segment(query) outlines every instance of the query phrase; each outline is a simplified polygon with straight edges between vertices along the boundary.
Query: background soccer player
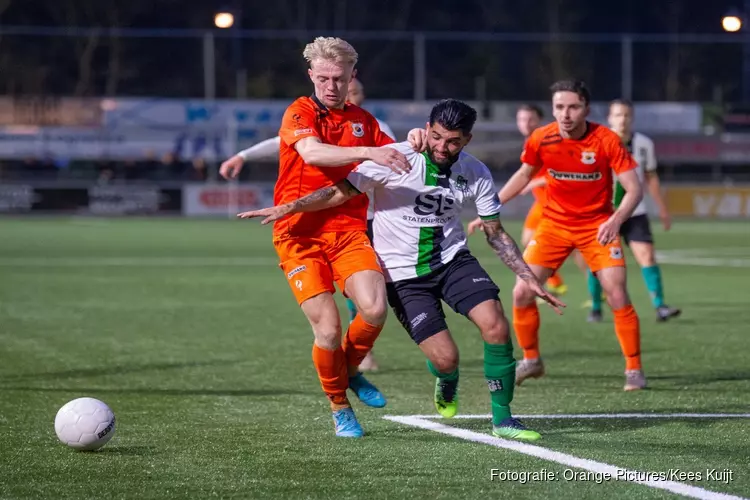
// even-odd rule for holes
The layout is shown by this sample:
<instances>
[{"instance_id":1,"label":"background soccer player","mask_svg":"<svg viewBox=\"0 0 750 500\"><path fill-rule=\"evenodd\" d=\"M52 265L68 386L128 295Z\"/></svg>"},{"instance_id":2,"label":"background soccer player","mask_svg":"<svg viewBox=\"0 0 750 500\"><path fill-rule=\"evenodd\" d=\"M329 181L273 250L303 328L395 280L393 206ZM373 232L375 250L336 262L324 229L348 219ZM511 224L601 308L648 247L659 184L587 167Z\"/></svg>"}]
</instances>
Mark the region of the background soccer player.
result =
<instances>
[{"instance_id":1,"label":"background soccer player","mask_svg":"<svg viewBox=\"0 0 750 500\"><path fill-rule=\"evenodd\" d=\"M281 141L281 137L277 136L260 142L240 152L223 162L220 168L220 174L226 179L234 179L239 175L245 162L262 159L278 155ZM348 86L347 101L357 106L361 106L365 98L364 87L358 79L353 77ZM374 371L379 369L371 349L358 367L360 371ZM367 209L368 235L372 240L372 232L373 204L371 199ZM357 311L355 303L348 297L346 301L350 316L349 323L353 322L356 317ZM392 139L396 140L395 134L385 122L377 120L381 130Z\"/></svg>"},{"instance_id":2,"label":"background soccer player","mask_svg":"<svg viewBox=\"0 0 750 500\"><path fill-rule=\"evenodd\" d=\"M483 221L487 241L503 262L528 284L531 291L557 307L563 304L546 292L528 267L514 241L504 230L499 219L500 208L490 172L482 162L461 151L471 138L471 131L476 120L476 110L462 102L448 98L433 107L427 127L426 150L423 154L415 153L409 143L392 145L407 156L412 168L408 175L399 175L372 162L361 163L345 180L296 201L267 209L239 214L244 218L265 216L264 224L288 213L315 211L340 204L361 192L373 190L375 203L374 246L384 265L388 283L388 300L403 326L427 357L429 370L436 378L434 406L443 417L454 417L458 408L458 349L447 327L441 301L445 301L453 310L469 318L479 329L484 341L484 370L492 401L493 434L500 437L534 441L541 437L511 417L510 406L514 389L515 363L508 325L498 295L499 289L469 251L460 218L464 203L474 203Z\"/></svg>"},{"instance_id":3,"label":"background soccer player","mask_svg":"<svg viewBox=\"0 0 750 500\"><path fill-rule=\"evenodd\" d=\"M657 163L653 141L645 135L633 131L632 125L634 116L632 103L624 100L615 100L610 105L608 119L609 125L618 135L638 164L637 173L641 183L645 186L656 205L665 231L670 230L671 222L668 210L662 196L657 169ZM665 305L661 272L655 257L654 243L645 200L641 200L631 216L621 227L621 236L632 252L641 269L644 281L651 297L658 321L664 321L680 315L682 310ZM588 320L592 322L602 322L602 287L595 275L589 271L588 282L592 305ZM616 181L614 199L615 208L621 203L625 191L620 182Z\"/></svg>"},{"instance_id":4,"label":"background soccer player","mask_svg":"<svg viewBox=\"0 0 750 500\"><path fill-rule=\"evenodd\" d=\"M298 302L311 325L314 334L313 359L323 390L330 401L337 437L362 437L363 431L352 409L346 393L349 387L368 406L383 407L386 402L382 394L364 378L357 368L382 329L386 316L385 284L379 263L366 232L366 214L368 202L366 196L358 196L337 207L315 214L296 214L275 222L272 241L280 259L280 265ZM345 102L358 57L353 47L342 39L319 37L306 46L303 55L310 65L308 73L314 87L314 95L297 99L285 112L280 130L280 167L274 193L274 203L283 204L343 179L360 161L371 160L399 171L409 171L409 166L403 154L391 148L376 147L394 142L379 127L374 117L363 109ZM341 321L333 296L335 283L356 303L358 313L342 342Z\"/></svg>"},{"instance_id":5,"label":"background soccer player","mask_svg":"<svg viewBox=\"0 0 750 500\"><path fill-rule=\"evenodd\" d=\"M619 238L620 227L630 216L642 198L642 187L635 170L636 164L615 133L603 126L588 121L590 94L583 81L560 81L551 86L554 122L535 130L526 142L521 158L523 164L499 193L500 201L504 204L519 194L541 168L545 171L548 185L543 217L532 241L525 249L524 257L539 280L546 280L564 261L574 249L578 249L603 286L614 315L615 331L626 359L625 390L641 389L647 385L641 364L639 320L627 294L625 262ZM523 280L517 280L513 295L514 303L513 315L516 334L524 351L524 360L518 364L515 383L520 384L527 378L543 376L545 370L540 356L538 336L540 321L534 293ZM626 192L617 210L612 210L613 170Z\"/></svg>"}]
</instances>

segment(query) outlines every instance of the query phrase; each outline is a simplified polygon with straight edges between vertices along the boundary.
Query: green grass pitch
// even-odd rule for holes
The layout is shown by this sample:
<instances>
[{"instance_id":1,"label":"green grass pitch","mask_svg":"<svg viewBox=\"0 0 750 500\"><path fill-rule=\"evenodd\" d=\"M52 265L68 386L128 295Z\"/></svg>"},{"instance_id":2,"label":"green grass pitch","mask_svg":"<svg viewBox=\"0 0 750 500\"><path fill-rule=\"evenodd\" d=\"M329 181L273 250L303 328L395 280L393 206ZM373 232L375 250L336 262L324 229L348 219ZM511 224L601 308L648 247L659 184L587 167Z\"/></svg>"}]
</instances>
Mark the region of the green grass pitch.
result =
<instances>
[{"instance_id":1,"label":"green grass pitch","mask_svg":"<svg viewBox=\"0 0 750 500\"><path fill-rule=\"evenodd\" d=\"M565 481L566 465L525 454L387 420L383 415L432 415L432 381L421 353L391 316L375 347L382 370L370 377L390 398L387 407L378 411L353 403L368 436L360 440L338 440L311 362L312 334L275 262L270 229L248 221L167 219L0 218L0 498L469 498L679 498L677 494L629 481ZM750 413L750 293L750 234L746 223L678 221L668 234L654 227L662 259L667 302L685 310L679 320L657 325L637 266L629 267L629 286L642 323L644 365L651 389L634 393L622 392L624 366L607 309L602 325L588 325L580 305L586 298L585 280L571 263L562 270L570 288L564 317L542 307L541 347L549 375L518 387L512 409L518 414L667 413ZM682 482L702 489L702 498L720 498L717 493L750 497L750 418L526 419L526 423L544 434L538 447L631 470L703 472L703 480ZM100 452L77 453L58 442L53 429L54 414L66 401L81 396L97 397L110 405L118 417L116 436ZM461 414L489 414L489 396L482 375L482 342L473 325L451 313L448 319L461 350ZM501 287L503 302L509 312L513 278L477 235L470 244ZM550 471L562 478L556 481L490 481L490 469L519 472ZM488 435L489 421L478 418L437 422L462 430ZM707 480L706 469L732 470L732 481ZM520 224L508 226L518 236Z\"/></svg>"}]
</instances>

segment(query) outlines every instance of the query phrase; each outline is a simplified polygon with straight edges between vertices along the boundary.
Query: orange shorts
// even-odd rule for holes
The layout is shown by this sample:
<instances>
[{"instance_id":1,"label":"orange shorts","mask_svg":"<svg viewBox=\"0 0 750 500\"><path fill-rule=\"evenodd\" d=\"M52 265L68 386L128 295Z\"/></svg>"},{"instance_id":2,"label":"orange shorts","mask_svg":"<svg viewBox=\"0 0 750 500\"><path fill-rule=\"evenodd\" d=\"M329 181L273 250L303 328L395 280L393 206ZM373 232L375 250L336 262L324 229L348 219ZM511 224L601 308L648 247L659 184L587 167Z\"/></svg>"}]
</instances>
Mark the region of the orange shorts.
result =
<instances>
[{"instance_id":1,"label":"orange shorts","mask_svg":"<svg viewBox=\"0 0 750 500\"><path fill-rule=\"evenodd\" d=\"M524 223L524 229L535 231L539 225L542 218L542 214L543 208L541 204L536 200L531 207L528 213Z\"/></svg>"},{"instance_id":2,"label":"orange shorts","mask_svg":"<svg viewBox=\"0 0 750 500\"><path fill-rule=\"evenodd\" d=\"M274 240L274 246L280 258L279 266L283 271L299 304L315 296L325 292L335 293L334 282L343 293L346 280L354 273L366 270L372 270L382 273L377 256L372 247L370 240L364 231L351 231L349 232L326 232L313 237L285 237Z\"/></svg>"},{"instance_id":3,"label":"orange shorts","mask_svg":"<svg viewBox=\"0 0 750 500\"><path fill-rule=\"evenodd\" d=\"M597 241L597 234L599 226L605 219L595 224L582 226L566 226L548 219L543 219L537 228L532 239L527 246L524 252L524 258L527 263L557 270L574 249L579 249L592 273L608 267L625 267L623 252L619 237L609 245L603 245Z\"/></svg>"}]
</instances>

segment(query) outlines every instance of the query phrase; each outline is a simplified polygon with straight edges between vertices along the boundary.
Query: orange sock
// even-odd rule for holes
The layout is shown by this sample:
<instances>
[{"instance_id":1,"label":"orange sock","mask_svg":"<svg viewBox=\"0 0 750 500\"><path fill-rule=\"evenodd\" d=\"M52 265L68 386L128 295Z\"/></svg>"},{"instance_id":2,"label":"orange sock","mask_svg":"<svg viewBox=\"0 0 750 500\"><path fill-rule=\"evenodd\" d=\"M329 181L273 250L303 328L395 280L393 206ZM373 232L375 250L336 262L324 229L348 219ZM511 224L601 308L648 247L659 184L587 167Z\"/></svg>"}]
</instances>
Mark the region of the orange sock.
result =
<instances>
[{"instance_id":1,"label":"orange sock","mask_svg":"<svg viewBox=\"0 0 750 500\"><path fill-rule=\"evenodd\" d=\"M640 333L639 319L632 304L613 311L615 331L621 346L621 349L626 361L626 370L641 370Z\"/></svg>"},{"instance_id":2,"label":"orange sock","mask_svg":"<svg viewBox=\"0 0 750 500\"><path fill-rule=\"evenodd\" d=\"M312 353L313 361L316 369L324 392L331 402L331 405L334 410L344 407L350 406L346 393L349 384L346 366L346 358L342 348L338 348L334 351L321 348L314 343Z\"/></svg>"},{"instance_id":3,"label":"orange sock","mask_svg":"<svg viewBox=\"0 0 750 500\"><path fill-rule=\"evenodd\" d=\"M535 359L540 357L538 343L538 335L540 324L540 319L537 304L533 303L531 305L520 307L513 306L513 325L519 345L523 349L524 359Z\"/></svg>"},{"instance_id":4,"label":"orange sock","mask_svg":"<svg viewBox=\"0 0 750 500\"><path fill-rule=\"evenodd\" d=\"M345 336L343 342L343 348L346 358L349 374L353 375L358 371L358 367L367 354L372 348L376 340L383 328L383 324L378 326L369 324L363 320L361 314L357 314L351 323Z\"/></svg>"},{"instance_id":5,"label":"orange sock","mask_svg":"<svg viewBox=\"0 0 750 500\"><path fill-rule=\"evenodd\" d=\"M562 278L556 270L548 279L546 283L547 287L555 288L560 286L564 284L564 282Z\"/></svg>"}]
</instances>

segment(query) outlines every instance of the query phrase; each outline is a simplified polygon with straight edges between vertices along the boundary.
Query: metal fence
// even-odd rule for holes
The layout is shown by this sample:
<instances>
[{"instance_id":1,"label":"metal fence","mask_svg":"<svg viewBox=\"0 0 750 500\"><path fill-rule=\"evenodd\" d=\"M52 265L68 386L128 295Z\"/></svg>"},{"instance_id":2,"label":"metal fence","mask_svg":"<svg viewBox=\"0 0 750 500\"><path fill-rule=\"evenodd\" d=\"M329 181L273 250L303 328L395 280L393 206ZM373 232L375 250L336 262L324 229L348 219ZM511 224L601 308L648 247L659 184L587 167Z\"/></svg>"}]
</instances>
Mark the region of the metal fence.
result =
<instances>
[{"instance_id":1,"label":"metal fence","mask_svg":"<svg viewBox=\"0 0 750 500\"><path fill-rule=\"evenodd\" d=\"M554 80L573 76L587 80L597 100L624 97L639 101L739 101L750 97L750 36L744 34L704 35L587 34L432 32L356 32L329 33L349 40L360 52L359 72L370 96L377 98L428 100L449 96L466 99L513 100L546 99L548 86ZM180 30L16 27L0 26L0 68L5 76L0 83L0 93L92 96L113 95L227 98L242 97L287 98L310 92L301 54L303 45L322 33L307 31Z\"/></svg>"}]
</instances>

